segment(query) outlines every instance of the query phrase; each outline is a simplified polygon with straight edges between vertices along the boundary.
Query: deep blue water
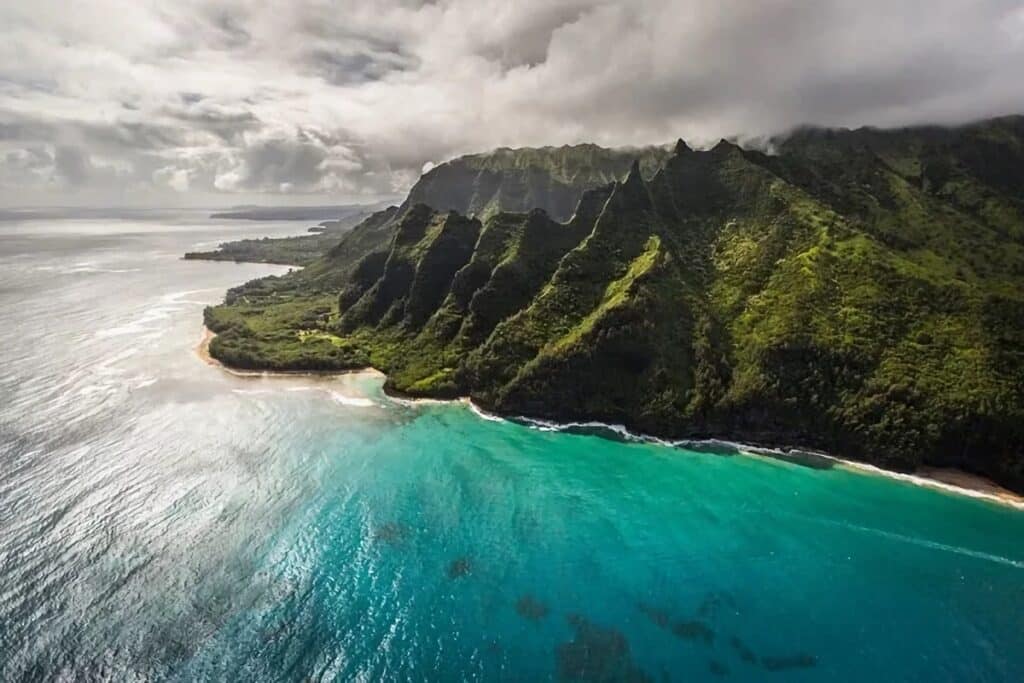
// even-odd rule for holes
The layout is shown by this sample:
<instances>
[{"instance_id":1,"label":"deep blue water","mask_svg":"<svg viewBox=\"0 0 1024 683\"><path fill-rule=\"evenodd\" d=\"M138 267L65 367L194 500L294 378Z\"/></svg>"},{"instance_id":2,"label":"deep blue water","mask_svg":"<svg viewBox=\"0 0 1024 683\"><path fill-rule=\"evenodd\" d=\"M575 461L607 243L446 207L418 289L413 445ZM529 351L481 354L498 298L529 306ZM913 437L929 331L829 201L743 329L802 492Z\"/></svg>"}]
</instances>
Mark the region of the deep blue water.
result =
<instances>
[{"instance_id":1,"label":"deep blue water","mask_svg":"<svg viewBox=\"0 0 1024 683\"><path fill-rule=\"evenodd\" d=\"M373 374L330 379L233 377L195 357L202 305L220 299L226 286L279 268L179 261L179 253L242 231L224 222L154 221L0 225L0 452L0 680L676 680L937 680L1014 681L1024 679L1024 511L837 468L815 469L764 457L696 452L484 420L462 405L397 403L384 397ZM305 227L282 224L269 228L283 235Z\"/></svg>"}]
</instances>

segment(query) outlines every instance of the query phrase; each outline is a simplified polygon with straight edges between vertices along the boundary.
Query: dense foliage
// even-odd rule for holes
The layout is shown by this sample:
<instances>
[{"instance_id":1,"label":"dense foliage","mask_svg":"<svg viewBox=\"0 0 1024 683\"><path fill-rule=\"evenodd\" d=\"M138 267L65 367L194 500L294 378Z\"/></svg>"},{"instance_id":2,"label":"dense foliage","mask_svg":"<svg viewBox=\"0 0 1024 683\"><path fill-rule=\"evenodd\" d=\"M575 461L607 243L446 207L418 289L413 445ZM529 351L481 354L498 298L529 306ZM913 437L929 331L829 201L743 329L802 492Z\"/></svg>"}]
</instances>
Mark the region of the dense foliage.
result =
<instances>
[{"instance_id":1,"label":"dense foliage","mask_svg":"<svg viewBox=\"0 0 1024 683\"><path fill-rule=\"evenodd\" d=\"M709 151L693 151L681 141L652 175L635 166L624 180L586 191L571 218L540 211L509 213L473 203L475 216L414 202L371 225L353 230L347 241L365 231L363 252L343 248L292 277L258 281L232 291L225 305L206 310L207 324L218 333L211 352L229 364L265 368L339 368L372 365L388 371L391 390L422 396L466 395L495 411L566 420L597 419L668 437L713 437L816 448L902 470L922 464L960 466L1024 491L1024 118L1010 117L962 128L836 131L807 129L777 141L772 156L723 141Z\"/></svg>"}]
</instances>

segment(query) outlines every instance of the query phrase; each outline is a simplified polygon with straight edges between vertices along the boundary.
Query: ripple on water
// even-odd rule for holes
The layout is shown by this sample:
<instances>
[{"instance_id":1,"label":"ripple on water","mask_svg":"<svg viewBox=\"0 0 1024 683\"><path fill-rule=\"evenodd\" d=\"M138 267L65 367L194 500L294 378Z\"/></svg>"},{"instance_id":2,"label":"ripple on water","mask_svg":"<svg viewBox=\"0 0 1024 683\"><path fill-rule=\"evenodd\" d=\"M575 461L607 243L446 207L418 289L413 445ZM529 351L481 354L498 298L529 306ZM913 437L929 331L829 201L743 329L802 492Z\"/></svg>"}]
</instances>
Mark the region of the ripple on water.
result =
<instances>
[{"instance_id":1,"label":"ripple on water","mask_svg":"<svg viewBox=\"0 0 1024 683\"><path fill-rule=\"evenodd\" d=\"M732 680L1024 680L1024 630L1017 601L1023 568L1021 513L853 473L743 457L712 457L692 449L639 445L624 430L588 425L539 432L501 419L481 420L462 405L393 403L380 392L380 378L237 378L202 363L194 356L201 304L216 301L227 286L284 269L179 261L197 237L216 243L239 227L180 238L165 230L156 240L105 236L102 256L84 238L46 256L42 265L75 268L87 262L132 272L60 276L20 267L0 287L0 532L0 680L279 680L644 680L728 677Z\"/></svg>"}]
</instances>

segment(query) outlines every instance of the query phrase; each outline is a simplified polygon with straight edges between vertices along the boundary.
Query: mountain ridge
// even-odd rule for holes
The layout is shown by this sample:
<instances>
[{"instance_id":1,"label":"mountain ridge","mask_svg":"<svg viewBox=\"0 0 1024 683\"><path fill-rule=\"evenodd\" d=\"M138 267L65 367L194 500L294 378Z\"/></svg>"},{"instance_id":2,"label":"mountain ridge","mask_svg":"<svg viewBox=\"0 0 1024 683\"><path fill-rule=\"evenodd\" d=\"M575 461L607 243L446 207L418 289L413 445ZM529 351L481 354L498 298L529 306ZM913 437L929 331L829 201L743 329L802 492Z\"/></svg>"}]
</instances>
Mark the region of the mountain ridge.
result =
<instances>
[{"instance_id":1,"label":"mountain ridge","mask_svg":"<svg viewBox=\"0 0 1024 683\"><path fill-rule=\"evenodd\" d=\"M461 213L487 215L501 211L524 211L540 207L561 221L567 219L576 206L582 191L621 178L635 158L642 159L646 174L651 175L669 154L667 146L608 148L589 143L556 147L497 148L488 152L460 156L435 166L420 177L393 214L390 207L369 205L354 221L349 214L324 223L327 229L318 235L240 240L221 244L215 251L187 253L185 259L274 263L307 267L326 255L333 254L337 259L346 248L346 235L363 221L375 225L367 234L354 238L355 261L365 255L371 241L374 248L383 248L385 239L373 241L373 232L380 230L380 217L397 218L418 202L441 209L454 209ZM244 218L251 212L232 212L213 215ZM323 207L316 207L318 218L329 217L322 213ZM255 207L260 216L268 210Z\"/></svg>"},{"instance_id":2,"label":"mountain ridge","mask_svg":"<svg viewBox=\"0 0 1024 683\"><path fill-rule=\"evenodd\" d=\"M988 166L1024 170L1024 119L1009 119L962 129L874 134L836 132L785 141L776 156L745 149L725 140L702 152L679 142L658 170L647 178L635 162L624 180L586 191L570 219L558 222L542 212L493 212L471 217L417 203L408 209L384 256L364 257L344 282L320 291L315 317L276 319L296 303L272 303L257 290L243 288L206 314L207 325L219 334L210 351L228 364L274 369L379 367L388 373L387 388L415 396L467 396L494 412L566 421L618 422L635 431L672 438L718 438L813 448L903 471L924 465L958 466L1019 490L1024 486L1024 287L1024 245L1017 180L992 174Z\"/></svg>"}]
</instances>

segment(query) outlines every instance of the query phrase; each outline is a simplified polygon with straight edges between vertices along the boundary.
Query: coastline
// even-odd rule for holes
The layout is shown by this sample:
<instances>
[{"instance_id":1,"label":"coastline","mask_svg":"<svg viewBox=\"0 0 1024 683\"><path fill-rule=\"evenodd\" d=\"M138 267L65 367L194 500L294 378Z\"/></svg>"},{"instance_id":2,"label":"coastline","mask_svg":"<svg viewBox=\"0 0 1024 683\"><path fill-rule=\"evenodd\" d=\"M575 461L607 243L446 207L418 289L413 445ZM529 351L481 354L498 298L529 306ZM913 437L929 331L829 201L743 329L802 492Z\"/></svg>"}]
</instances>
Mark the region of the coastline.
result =
<instances>
[{"instance_id":1,"label":"coastline","mask_svg":"<svg viewBox=\"0 0 1024 683\"><path fill-rule=\"evenodd\" d=\"M671 441L649 435L633 433L623 426L596 422L557 423L519 416L506 417L488 412L477 405L468 397L444 399L409 397L385 392L390 400L406 405L443 404L460 403L482 419L490 421L511 421L549 431L564 431L576 428L593 428L609 430L628 440L675 447L718 445L734 448L748 457L766 457L791 461L801 455L824 460L832 465L863 474L883 477L952 494L984 500L1024 511L1024 496L1004 488L984 477L953 468L923 467L912 473L905 473L888 470L863 462L846 459L825 453L803 449L773 448L719 439ZM195 349L196 355L206 364L238 377L322 377L364 373L385 377L385 373L374 367L348 370L314 371L274 371L240 370L229 367L210 355L209 346L216 334L203 325L203 336Z\"/></svg>"}]
</instances>

